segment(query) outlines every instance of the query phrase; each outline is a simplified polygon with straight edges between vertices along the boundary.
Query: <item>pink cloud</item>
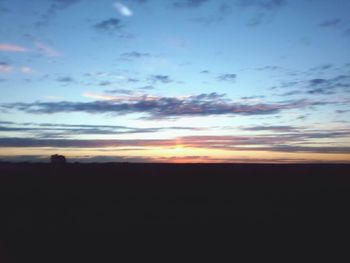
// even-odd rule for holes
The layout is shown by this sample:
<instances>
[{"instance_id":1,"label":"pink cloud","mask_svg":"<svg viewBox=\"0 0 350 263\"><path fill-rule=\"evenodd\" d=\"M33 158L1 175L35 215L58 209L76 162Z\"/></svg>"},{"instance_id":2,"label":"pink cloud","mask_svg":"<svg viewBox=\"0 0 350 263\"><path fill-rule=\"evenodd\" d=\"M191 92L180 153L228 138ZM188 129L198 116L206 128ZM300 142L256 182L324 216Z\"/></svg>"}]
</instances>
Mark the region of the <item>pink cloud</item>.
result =
<instances>
[{"instance_id":1,"label":"pink cloud","mask_svg":"<svg viewBox=\"0 0 350 263\"><path fill-rule=\"evenodd\" d=\"M10 44L0 43L0 51L7 52L26 52L27 50L26 48L19 46Z\"/></svg>"},{"instance_id":2,"label":"pink cloud","mask_svg":"<svg viewBox=\"0 0 350 263\"><path fill-rule=\"evenodd\" d=\"M13 71L14 70L13 67L6 64L0 64L0 73L9 73Z\"/></svg>"}]
</instances>

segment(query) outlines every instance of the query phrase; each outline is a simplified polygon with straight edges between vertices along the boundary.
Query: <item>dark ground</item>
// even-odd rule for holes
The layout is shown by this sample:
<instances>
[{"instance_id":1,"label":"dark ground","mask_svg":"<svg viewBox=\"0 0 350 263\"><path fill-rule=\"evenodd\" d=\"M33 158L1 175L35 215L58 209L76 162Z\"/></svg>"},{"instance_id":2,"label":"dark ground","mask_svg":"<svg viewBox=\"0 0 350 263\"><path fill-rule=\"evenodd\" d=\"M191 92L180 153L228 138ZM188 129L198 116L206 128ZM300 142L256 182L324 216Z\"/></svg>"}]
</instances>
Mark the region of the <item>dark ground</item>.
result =
<instances>
[{"instance_id":1,"label":"dark ground","mask_svg":"<svg viewBox=\"0 0 350 263\"><path fill-rule=\"evenodd\" d=\"M350 165L251 165L207 164L186 165L164 164L72 164L60 165L38 164L4 164L0 164L0 204L1 208L0 229L0 262L48 262L84 262L88 259L98 262L110 262L126 261L117 257L125 254L131 262L134 256L149 260L163 252L167 255L162 261L167 262L189 250L194 257L200 255L204 257L215 248L214 259L223 254L233 256L247 250L246 257L255 256L261 259L264 252L276 253L285 249L284 258L289 259L301 249L310 252L313 247L316 254L321 255L334 243L339 251L348 251L350 220ZM113 240L107 242L101 233L108 234ZM338 255L335 251L331 256L332 260ZM190 258L180 258L177 262L185 260Z\"/></svg>"}]
</instances>

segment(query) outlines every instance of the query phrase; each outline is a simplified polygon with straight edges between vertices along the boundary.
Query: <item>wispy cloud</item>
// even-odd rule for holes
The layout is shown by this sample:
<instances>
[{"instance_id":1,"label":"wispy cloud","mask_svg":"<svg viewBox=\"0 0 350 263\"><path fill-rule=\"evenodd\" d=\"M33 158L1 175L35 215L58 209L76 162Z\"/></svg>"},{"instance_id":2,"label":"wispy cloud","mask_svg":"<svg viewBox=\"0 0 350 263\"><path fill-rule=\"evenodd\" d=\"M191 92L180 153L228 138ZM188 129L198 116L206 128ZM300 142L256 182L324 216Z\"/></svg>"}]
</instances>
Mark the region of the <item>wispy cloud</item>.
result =
<instances>
[{"instance_id":1,"label":"wispy cloud","mask_svg":"<svg viewBox=\"0 0 350 263\"><path fill-rule=\"evenodd\" d=\"M133 14L132 10L127 6L124 4L120 2L116 2L115 1L114 6L119 13L120 15L128 17L132 16Z\"/></svg>"},{"instance_id":2,"label":"wispy cloud","mask_svg":"<svg viewBox=\"0 0 350 263\"><path fill-rule=\"evenodd\" d=\"M7 15L5 14L11 13L11 10L5 7L0 6L0 14Z\"/></svg>"},{"instance_id":3,"label":"wispy cloud","mask_svg":"<svg viewBox=\"0 0 350 263\"><path fill-rule=\"evenodd\" d=\"M131 51L133 52L126 52L121 54L121 57L124 59L136 59L141 58L150 57L150 53L141 52L135 51Z\"/></svg>"},{"instance_id":4,"label":"wispy cloud","mask_svg":"<svg viewBox=\"0 0 350 263\"><path fill-rule=\"evenodd\" d=\"M80 0L49 0L50 4L47 10L41 15L40 20L35 25L41 27L39 26L47 25L57 14L58 13L80 2Z\"/></svg>"},{"instance_id":5,"label":"wispy cloud","mask_svg":"<svg viewBox=\"0 0 350 263\"><path fill-rule=\"evenodd\" d=\"M276 114L283 110L308 107L313 106L327 105L331 102L322 102L318 101L314 102L304 100L283 102L279 103L238 103L225 98L223 94L211 93L209 94L202 94L183 97L163 97L143 95L137 96L122 96L102 95L108 99L89 102L73 102L67 101L53 102L13 103L1 104L0 108L7 110L13 109L29 113L44 114L48 114L64 112L107 113L121 114L136 113L143 113L150 118L161 118L199 116L222 115L253 115Z\"/></svg>"},{"instance_id":6,"label":"wispy cloud","mask_svg":"<svg viewBox=\"0 0 350 263\"><path fill-rule=\"evenodd\" d=\"M274 13L275 13L282 8L288 4L288 0L238 0L236 3L237 6L244 9L250 9L254 11L255 13L250 19L247 24L249 26L256 26L269 22L272 18Z\"/></svg>"},{"instance_id":7,"label":"wispy cloud","mask_svg":"<svg viewBox=\"0 0 350 263\"><path fill-rule=\"evenodd\" d=\"M0 52L24 52L28 51L28 49L17 45L2 43L0 43Z\"/></svg>"},{"instance_id":8,"label":"wispy cloud","mask_svg":"<svg viewBox=\"0 0 350 263\"><path fill-rule=\"evenodd\" d=\"M34 73L34 71L31 67L25 66L23 67L21 67L20 71L25 74L29 74Z\"/></svg>"},{"instance_id":9,"label":"wispy cloud","mask_svg":"<svg viewBox=\"0 0 350 263\"><path fill-rule=\"evenodd\" d=\"M8 65L10 64L4 62L0 62L0 73L9 73L15 70L14 69L11 65Z\"/></svg>"},{"instance_id":10,"label":"wispy cloud","mask_svg":"<svg viewBox=\"0 0 350 263\"><path fill-rule=\"evenodd\" d=\"M148 0L129 0L136 3L143 4L148 2Z\"/></svg>"},{"instance_id":11,"label":"wispy cloud","mask_svg":"<svg viewBox=\"0 0 350 263\"><path fill-rule=\"evenodd\" d=\"M187 136L170 139L135 139L137 140L120 139L108 140L104 139L94 140L60 139L49 139L27 138L14 137L0 138L0 147L44 147L67 148L113 148L136 147L139 149L143 147L175 147L180 142L183 147L213 149L218 149L228 151L254 151L273 152L296 153L317 153L340 154L350 154L350 146L335 146L330 143L325 145L311 146L301 141L294 145L289 142L292 137L288 136L200 136Z\"/></svg>"},{"instance_id":12,"label":"wispy cloud","mask_svg":"<svg viewBox=\"0 0 350 263\"><path fill-rule=\"evenodd\" d=\"M317 93L322 94L332 94L336 93L339 89L345 91L350 91L350 75L338 75L338 76L331 78L318 78L309 80L309 84L308 88L307 93L313 94Z\"/></svg>"},{"instance_id":13,"label":"wispy cloud","mask_svg":"<svg viewBox=\"0 0 350 263\"><path fill-rule=\"evenodd\" d=\"M334 19L328 20L326 20L320 23L319 26L322 27L336 27L340 25L341 25L342 20L338 18Z\"/></svg>"},{"instance_id":14,"label":"wispy cloud","mask_svg":"<svg viewBox=\"0 0 350 263\"><path fill-rule=\"evenodd\" d=\"M107 93L114 94L124 94L129 95L134 94L134 91L133 90L125 89L114 89L112 90L108 90L104 91Z\"/></svg>"},{"instance_id":15,"label":"wispy cloud","mask_svg":"<svg viewBox=\"0 0 350 263\"><path fill-rule=\"evenodd\" d=\"M171 79L170 76L166 75L152 75L149 77L150 81L157 83L158 82L165 84L168 84L173 82L175 81Z\"/></svg>"},{"instance_id":16,"label":"wispy cloud","mask_svg":"<svg viewBox=\"0 0 350 263\"><path fill-rule=\"evenodd\" d=\"M61 53L52 47L48 45L41 42L37 42L36 41L35 46L38 52L46 56L51 57L56 57L61 56Z\"/></svg>"},{"instance_id":17,"label":"wispy cloud","mask_svg":"<svg viewBox=\"0 0 350 263\"><path fill-rule=\"evenodd\" d=\"M179 0L174 2L173 5L178 8L197 8L204 4L205 3L209 1L207 0Z\"/></svg>"},{"instance_id":18,"label":"wispy cloud","mask_svg":"<svg viewBox=\"0 0 350 263\"><path fill-rule=\"evenodd\" d=\"M65 77L60 77L56 79L58 82L66 83L70 83L74 82L74 79L72 77L68 76L63 76Z\"/></svg>"},{"instance_id":19,"label":"wispy cloud","mask_svg":"<svg viewBox=\"0 0 350 263\"><path fill-rule=\"evenodd\" d=\"M1 62L0 60L0 73L4 73L19 72L25 74L31 74L35 72L32 68L28 66L16 67L15 67L11 65L6 62Z\"/></svg>"},{"instance_id":20,"label":"wispy cloud","mask_svg":"<svg viewBox=\"0 0 350 263\"><path fill-rule=\"evenodd\" d=\"M324 64L319 66L311 68L308 73L308 78L303 77L296 80L283 83L281 85L279 88L286 89L293 89L286 92L281 96L285 96L301 94L326 95L336 94L343 93L350 93L350 76L345 69L345 71L339 71L335 74L329 70L337 68L331 64ZM328 69L327 76L323 73ZM309 77L309 75L317 77Z\"/></svg>"},{"instance_id":21,"label":"wispy cloud","mask_svg":"<svg viewBox=\"0 0 350 263\"><path fill-rule=\"evenodd\" d=\"M243 130L248 131L271 131L284 132L288 132L295 131L296 129L296 127L290 126L256 126L252 127L249 127L243 128Z\"/></svg>"},{"instance_id":22,"label":"wispy cloud","mask_svg":"<svg viewBox=\"0 0 350 263\"><path fill-rule=\"evenodd\" d=\"M25 123L7 122L0 122L0 134L3 132L7 133L10 132L15 132L22 137L28 137L32 136L38 139L61 138L59 139L66 138L65 139L77 136L83 135L121 135L125 134L146 133L153 133L162 131L175 130L193 130L197 131L201 129L193 127L172 126L170 127L159 127L145 128L133 127L117 125L102 125L80 124L62 124L39 123L29 122Z\"/></svg>"},{"instance_id":23,"label":"wispy cloud","mask_svg":"<svg viewBox=\"0 0 350 263\"><path fill-rule=\"evenodd\" d=\"M286 5L289 2L286 0L239 0L238 3L239 6L249 8L255 8L265 10L273 10L278 9Z\"/></svg>"},{"instance_id":24,"label":"wispy cloud","mask_svg":"<svg viewBox=\"0 0 350 263\"><path fill-rule=\"evenodd\" d=\"M335 66L329 63L326 64L324 64L311 68L310 71L323 71L331 69Z\"/></svg>"},{"instance_id":25,"label":"wispy cloud","mask_svg":"<svg viewBox=\"0 0 350 263\"><path fill-rule=\"evenodd\" d=\"M237 76L236 74L224 74L220 75L216 78L221 81L225 81L234 82L236 80Z\"/></svg>"},{"instance_id":26,"label":"wispy cloud","mask_svg":"<svg viewBox=\"0 0 350 263\"><path fill-rule=\"evenodd\" d=\"M95 24L94 27L95 29L106 32L113 32L119 30L123 27L120 20L115 18L109 18L111 19L104 20L100 22Z\"/></svg>"}]
</instances>

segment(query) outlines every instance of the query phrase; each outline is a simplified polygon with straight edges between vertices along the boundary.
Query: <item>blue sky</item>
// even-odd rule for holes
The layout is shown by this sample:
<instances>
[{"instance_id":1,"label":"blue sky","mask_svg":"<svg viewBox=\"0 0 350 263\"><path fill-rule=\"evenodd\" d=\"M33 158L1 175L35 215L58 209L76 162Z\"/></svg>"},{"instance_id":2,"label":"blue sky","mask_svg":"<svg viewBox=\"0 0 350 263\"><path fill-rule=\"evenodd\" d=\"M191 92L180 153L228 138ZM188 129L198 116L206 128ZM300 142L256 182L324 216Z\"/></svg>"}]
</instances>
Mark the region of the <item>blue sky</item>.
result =
<instances>
[{"instance_id":1,"label":"blue sky","mask_svg":"<svg viewBox=\"0 0 350 263\"><path fill-rule=\"evenodd\" d=\"M149 161L172 162L350 162L350 21L349 16L350 2L346 0L214 0L126 0L122 1L64 0L0 0L0 152L0 160L44 160L52 153L63 153L71 160L86 161Z\"/></svg>"}]
</instances>

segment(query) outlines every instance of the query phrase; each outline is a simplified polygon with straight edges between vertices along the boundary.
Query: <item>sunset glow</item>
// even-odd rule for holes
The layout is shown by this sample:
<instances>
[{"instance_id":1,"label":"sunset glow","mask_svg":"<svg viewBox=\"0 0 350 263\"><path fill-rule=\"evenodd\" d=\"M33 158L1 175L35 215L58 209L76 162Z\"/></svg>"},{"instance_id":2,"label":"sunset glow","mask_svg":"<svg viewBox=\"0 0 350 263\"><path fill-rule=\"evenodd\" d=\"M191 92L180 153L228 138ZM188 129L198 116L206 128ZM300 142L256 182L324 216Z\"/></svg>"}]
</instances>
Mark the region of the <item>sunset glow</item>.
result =
<instances>
[{"instance_id":1,"label":"sunset glow","mask_svg":"<svg viewBox=\"0 0 350 263\"><path fill-rule=\"evenodd\" d=\"M211 0L136 0L114 1L56 0L40 1L2 0L0 6L0 161L49 161L48 156L57 153L65 155L69 161L88 162L192 162L265 163L350 162L350 19L350 1L262 0L215 1Z\"/></svg>"}]
</instances>

